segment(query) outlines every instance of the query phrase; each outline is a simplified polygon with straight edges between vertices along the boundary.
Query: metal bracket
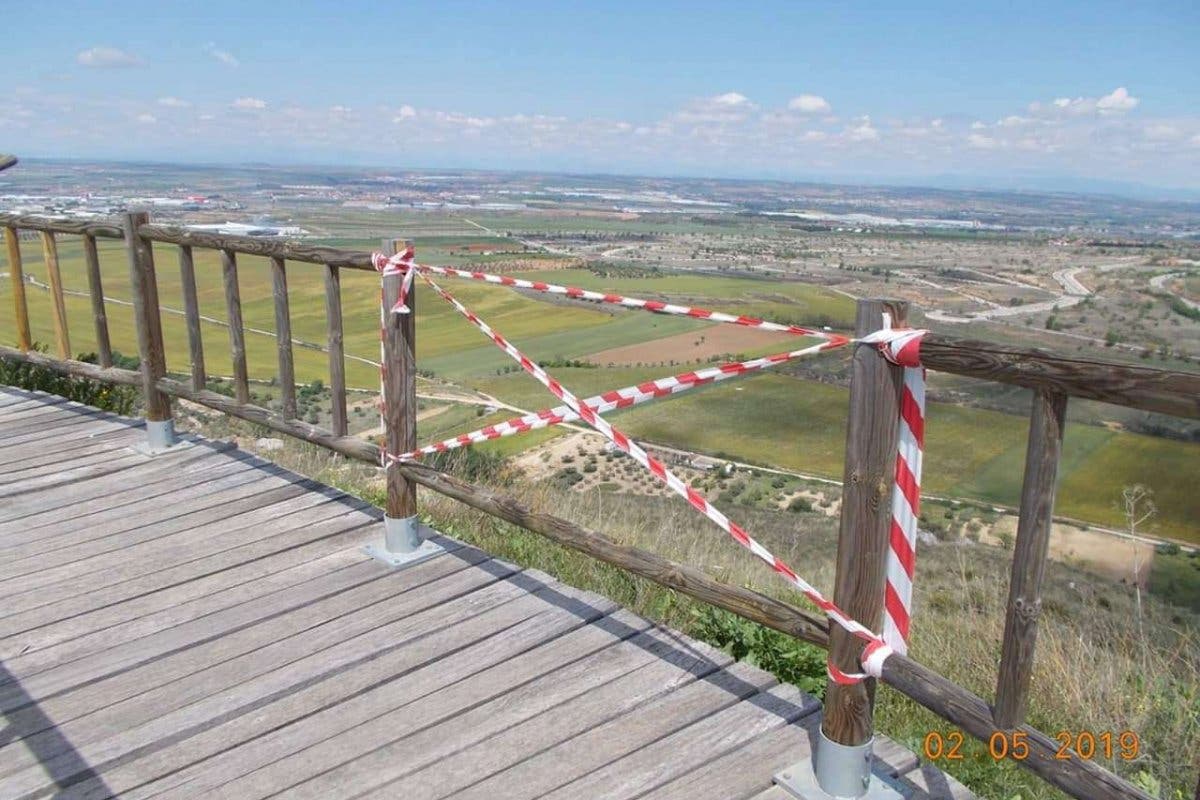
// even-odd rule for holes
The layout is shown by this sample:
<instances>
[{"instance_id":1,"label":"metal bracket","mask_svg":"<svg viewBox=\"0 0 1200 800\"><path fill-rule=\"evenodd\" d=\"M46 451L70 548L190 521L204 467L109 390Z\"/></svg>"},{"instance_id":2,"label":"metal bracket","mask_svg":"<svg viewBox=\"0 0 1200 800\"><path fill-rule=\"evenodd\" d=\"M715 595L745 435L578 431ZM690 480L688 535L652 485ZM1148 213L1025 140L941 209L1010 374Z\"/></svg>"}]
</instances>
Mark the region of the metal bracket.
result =
<instances>
[{"instance_id":1,"label":"metal bracket","mask_svg":"<svg viewBox=\"0 0 1200 800\"><path fill-rule=\"evenodd\" d=\"M814 754L786 768L773 776L774 783L799 800L902 800L903 794L871 772L874 739L857 746L840 745L826 738L821 729Z\"/></svg>"},{"instance_id":2,"label":"metal bracket","mask_svg":"<svg viewBox=\"0 0 1200 800\"><path fill-rule=\"evenodd\" d=\"M190 440L182 440L177 437L174 429L173 420L169 419L161 421L146 421L146 437L144 441L131 446L133 450L144 455L152 457L193 445Z\"/></svg>"},{"instance_id":3,"label":"metal bracket","mask_svg":"<svg viewBox=\"0 0 1200 800\"><path fill-rule=\"evenodd\" d=\"M363 550L374 559L391 567L399 569L415 565L445 552L445 548L428 537L437 532L419 522L415 516L404 518L384 517L385 526L383 541L364 546Z\"/></svg>"}]
</instances>

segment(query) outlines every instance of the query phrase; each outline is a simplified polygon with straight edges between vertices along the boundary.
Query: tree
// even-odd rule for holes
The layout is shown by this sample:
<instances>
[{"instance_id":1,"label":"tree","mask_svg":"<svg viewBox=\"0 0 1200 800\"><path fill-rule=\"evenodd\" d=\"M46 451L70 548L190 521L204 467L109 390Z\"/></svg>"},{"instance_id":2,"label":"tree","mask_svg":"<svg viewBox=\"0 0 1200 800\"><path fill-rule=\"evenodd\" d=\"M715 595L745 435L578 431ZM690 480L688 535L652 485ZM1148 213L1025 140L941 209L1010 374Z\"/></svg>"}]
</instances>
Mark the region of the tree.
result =
<instances>
[{"instance_id":1,"label":"tree","mask_svg":"<svg viewBox=\"0 0 1200 800\"><path fill-rule=\"evenodd\" d=\"M1128 530L1134 547L1134 582L1139 635L1142 631L1141 573L1142 565L1140 542L1138 535L1138 529L1157 514L1157 508L1152 498L1153 491L1142 484L1126 485L1122 491L1123 510L1127 521Z\"/></svg>"}]
</instances>

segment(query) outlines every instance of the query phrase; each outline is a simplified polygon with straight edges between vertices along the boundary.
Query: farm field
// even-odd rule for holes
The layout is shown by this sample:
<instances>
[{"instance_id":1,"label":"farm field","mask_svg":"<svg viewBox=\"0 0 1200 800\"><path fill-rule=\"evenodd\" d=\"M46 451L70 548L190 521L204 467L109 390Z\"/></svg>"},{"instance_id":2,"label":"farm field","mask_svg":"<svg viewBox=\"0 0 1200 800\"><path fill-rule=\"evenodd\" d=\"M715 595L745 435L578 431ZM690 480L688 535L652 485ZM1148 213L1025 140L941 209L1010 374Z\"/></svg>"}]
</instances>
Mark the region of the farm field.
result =
<instances>
[{"instance_id":1,"label":"farm field","mask_svg":"<svg viewBox=\"0 0 1200 800\"><path fill-rule=\"evenodd\" d=\"M775 374L763 374L707 387L615 413L611 418L625 431L646 441L840 479L845 441L846 389ZM1200 445L1082 425L1067 426L1056 513L1118 528L1125 523L1117 505L1123 485L1142 483L1153 489L1160 512L1154 533L1200 543L1194 520L1200 517L1200 497L1194 492L1194 465L1200 454ZM929 409L924 487L931 493L1012 505L1017 503L1022 477L1028 421L1021 416L931 402ZM576 393L590 394L660 376L664 372L659 368L557 369L553 374ZM554 404L549 394L525 374L513 374L479 381L479 389L531 410Z\"/></svg>"},{"instance_id":2,"label":"farm field","mask_svg":"<svg viewBox=\"0 0 1200 800\"><path fill-rule=\"evenodd\" d=\"M594 360L597 367L554 369L567 386L584 396L664 375L719 352L743 352L749 356L785 349L789 337L767 337L760 343L736 337L754 333L685 319L576 304L446 278L445 284L471 308L538 360ZM841 476L846 401L844 388L772 374L700 389L685 396L619 412L620 423L635 435L662 444L833 477ZM1154 489L1160 512L1155 533L1196 541L1200 503L1189 482L1199 445L1120 432L1096 426L1072 425L1068 431L1057 512L1118 528L1123 521L1116 504L1122 486L1140 481ZM1016 502L1023 464L1026 420L1022 416L934 403L930 416L926 487L932 492L1007 504ZM844 329L852 312L852 301L824 288L797 282L675 274L647 277L602 276L581 268L521 273L530 277L647 297L665 297L728 311L791 321L837 320ZM549 394L524 374L503 373L512 363L432 293L419 288L417 350L421 370L530 410L552 405ZM372 272L341 270L348 385L367 388L377 385L378 279ZM328 380L327 355L317 349L325 343L324 279L319 266L293 263L288 274L294 338L312 345L294 347L298 381ZM267 380L276 373L274 316L267 260L242 256L238 265L245 326L248 358L251 377ZM216 252L195 250L201 313L214 319L203 324L207 369L212 376L230 374L224 295ZM482 418L472 407L423 424L424 439L452 435L513 416L504 409ZM117 301L129 299L125 254L119 243L100 240L105 294ZM161 303L170 309L183 307L174 247L156 247ZM69 294L67 301L73 352L95 350L88 299ZM166 312L163 321L169 369L180 373L190 369L183 316ZM34 339L53 348L49 292L26 286ZM129 354L137 353L130 307L110 301L107 309L114 348ZM65 287L70 290L86 290L80 245L64 236L58 246ZM556 435L550 430L487 445L497 451L512 455ZM47 276L37 241L23 242L25 272L44 284ZM15 341L11 314L0 314L0 340ZM429 251L459 247L460 238L439 234ZM0 308L11 309L11 282L0 280Z\"/></svg>"}]
</instances>

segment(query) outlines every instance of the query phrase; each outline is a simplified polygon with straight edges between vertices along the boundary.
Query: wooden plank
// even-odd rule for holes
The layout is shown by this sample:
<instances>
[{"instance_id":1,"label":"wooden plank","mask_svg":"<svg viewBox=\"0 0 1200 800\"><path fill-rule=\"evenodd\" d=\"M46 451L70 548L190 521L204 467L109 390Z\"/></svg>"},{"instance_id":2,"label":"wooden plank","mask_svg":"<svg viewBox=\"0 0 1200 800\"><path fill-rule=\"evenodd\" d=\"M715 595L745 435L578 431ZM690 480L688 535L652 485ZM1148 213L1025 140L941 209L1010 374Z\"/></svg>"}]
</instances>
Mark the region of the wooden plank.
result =
<instances>
[{"instance_id":1,"label":"wooden plank","mask_svg":"<svg viewBox=\"0 0 1200 800\"><path fill-rule=\"evenodd\" d=\"M72 357L60 268L55 237L53 233L43 232L41 236L44 262L47 273L52 302L52 316L58 357L64 360Z\"/></svg>"},{"instance_id":2,"label":"wooden plank","mask_svg":"<svg viewBox=\"0 0 1200 800\"><path fill-rule=\"evenodd\" d=\"M276 534L271 549L216 571L193 570L174 583L158 579L162 572L103 588L96 595L111 602L103 606L98 599L78 613L57 619L58 608L43 607L51 621L13 634L21 642L20 653L6 661L12 671L27 678L54 669L62 672L43 679L62 688L149 657L144 642L135 657L118 649L162 631L195 623L201 626L201 636L214 636L228 629L223 621L228 610L254 599L265 605L253 610L260 615L269 613L266 604L276 592L364 562L363 554L353 545L366 541L374 521L364 523L360 516L349 513L317 518ZM77 606L87 601L87 596L70 598ZM164 639L153 647L169 649ZM253 545L247 545L240 553L245 556Z\"/></svg>"},{"instance_id":3,"label":"wooden plank","mask_svg":"<svg viewBox=\"0 0 1200 800\"><path fill-rule=\"evenodd\" d=\"M13 499L0 514L0 533L8 533L28 523L36 527L61 518L65 520L87 512L87 503L101 498L128 499L144 489L151 489L162 481L170 480L174 476L159 469L151 463L131 468L125 476L130 485L115 491L101 482L80 484L53 492L30 493ZM194 461L211 461L228 444L203 441L194 445L180 460L180 470Z\"/></svg>"},{"instance_id":4,"label":"wooden plank","mask_svg":"<svg viewBox=\"0 0 1200 800\"><path fill-rule=\"evenodd\" d=\"M33 733L0 750L11 772L5 780L7 790L27 791L62 759L53 757L57 739L66 738L94 761L110 759L158 738L153 725L143 728L147 740L139 740L131 729L162 718L166 712L209 698L220 707L237 697L234 688L251 678L319 652L328 660L348 652L338 646L366 632L375 643L381 637L397 645L418 638L432 630L464 620L523 595L520 589L483 569L465 569L412 591L373 564L379 578L271 619L269 624L258 624L54 698L39 698L36 718L31 708L6 713L6 719L19 730L29 731L47 716L55 720L55 728ZM441 556L408 570L409 574L435 569L435 561L453 561L451 556ZM108 735L114 725L127 732L111 739Z\"/></svg>"},{"instance_id":5,"label":"wooden plank","mask_svg":"<svg viewBox=\"0 0 1200 800\"><path fill-rule=\"evenodd\" d=\"M92 582L107 585L115 580L136 576L167 563L207 555L255 536L269 535L272 525L291 522L283 519L298 510L334 503L330 498L312 491L313 486L301 484L272 485L268 478L249 483L241 482L237 486L210 497L193 510L173 516L170 510L167 518L127 533L121 539L130 539L130 544L124 547L101 540L101 545L110 548L75 559L40 565L13 567L32 570L0 581L0 597L8 598L7 602L26 602L17 598L26 592L34 592L39 603L60 595L63 590L73 593L80 577L95 573L103 576ZM199 537L190 532L238 516L235 524L222 526L220 532ZM249 527L252 522L259 523L255 528Z\"/></svg>"},{"instance_id":6,"label":"wooden plank","mask_svg":"<svg viewBox=\"0 0 1200 800\"><path fill-rule=\"evenodd\" d=\"M282 258L271 258L271 264L278 358L278 378L281 394L281 400L283 416L294 419L297 415L290 315L285 262Z\"/></svg>"},{"instance_id":7,"label":"wooden plank","mask_svg":"<svg viewBox=\"0 0 1200 800\"><path fill-rule=\"evenodd\" d=\"M0 487L0 498L6 499L18 494L58 487L76 482L113 474L146 461L146 456L130 452L128 455L122 455L98 464L66 468L48 475L43 475Z\"/></svg>"},{"instance_id":8,"label":"wooden plank","mask_svg":"<svg viewBox=\"0 0 1200 800\"><path fill-rule=\"evenodd\" d=\"M329 358L332 429L335 436L345 436L347 432L345 366L339 267L327 264L325 271L325 289L327 328L327 342Z\"/></svg>"},{"instance_id":9,"label":"wooden plank","mask_svg":"<svg viewBox=\"0 0 1200 800\"><path fill-rule=\"evenodd\" d=\"M656 788L653 794L656 800L726 800L730 798L745 798L771 789L774 774L811 755L810 743L816 736L821 719L815 714L809 714L789 724L785 724L764 733L738 748L666 784ZM787 794L784 800L796 800Z\"/></svg>"},{"instance_id":10,"label":"wooden plank","mask_svg":"<svg viewBox=\"0 0 1200 800\"><path fill-rule=\"evenodd\" d=\"M99 259L95 237L86 233L82 239L95 331L99 364L104 368L111 367L113 363Z\"/></svg>"},{"instance_id":11,"label":"wooden plank","mask_svg":"<svg viewBox=\"0 0 1200 800\"><path fill-rule=\"evenodd\" d=\"M228 250L221 250L221 258L231 352L235 398L238 403L243 404L249 403L250 398L243 323L235 252Z\"/></svg>"},{"instance_id":12,"label":"wooden plank","mask_svg":"<svg viewBox=\"0 0 1200 800\"><path fill-rule=\"evenodd\" d=\"M392 313L391 309L398 301L404 277L399 274L385 274L382 279L382 362L381 375L386 449L389 454L408 453L417 447L415 382L416 374L415 351L416 288L415 281L406 302L411 312L407 314ZM409 518L417 514L416 486L394 467L386 470L387 492L386 508L388 517L395 519ZM390 256L412 244L408 241L385 239L382 246L385 253Z\"/></svg>"},{"instance_id":13,"label":"wooden plank","mask_svg":"<svg viewBox=\"0 0 1200 800\"><path fill-rule=\"evenodd\" d=\"M960 782L930 764L923 764L898 777L896 781L905 797L914 800L974 800L975 795Z\"/></svg>"},{"instance_id":14,"label":"wooden plank","mask_svg":"<svg viewBox=\"0 0 1200 800\"><path fill-rule=\"evenodd\" d=\"M32 345L28 315L23 268L18 234L15 228L6 225L4 231L13 298L15 327L17 334L17 346L22 351L30 350Z\"/></svg>"},{"instance_id":15,"label":"wooden plank","mask_svg":"<svg viewBox=\"0 0 1200 800\"><path fill-rule=\"evenodd\" d=\"M178 256L181 277L182 297L184 307L190 355L192 387L196 389L206 388L207 379L203 349L202 333L192 248L186 245L180 247Z\"/></svg>"},{"instance_id":16,"label":"wooden plank","mask_svg":"<svg viewBox=\"0 0 1200 800\"><path fill-rule=\"evenodd\" d=\"M116 791L152 778L159 779L141 791L159 792L182 786L190 793L208 792L261 768L270 769L290 755L364 723L386 711L393 720L415 701L438 694L467 708L489 697L480 688L497 684L483 676L500 672L513 683L524 683L572 661L582 659L644 629L649 624L623 611L604 617L614 606L601 598L584 596L577 598L589 607L578 611L543 610L509 627L496 625L497 614L512 614L507 605L430 635L417 646L398 647L360 661L331 680L316 681L187 738L174 738L166 748L105 772L104 779ZM568 595L586 595L559 585L557 590ZM587 625L595 616L601 616L599 625Z\"/></svg>"},{"instance_id":17,"label":"wooden plank","mask_svg":"<svg viewBox=\"0 0 1200 800\"><path fill-rule=\"evenodd\" d=\"M881 629L891 517L890 500L894 482L899 401L904 369L889 364L874 347L857 347L852 358L843 491L833 601L851 617L872 630ZM846 686L828 680L823 729L829 740L846 745L857 745L869 741L873 732L874 679ZM889 314L893 326L904 327L908 304L879 300L858 300L855 332L860 337L883 328L884 314ZM864 642L839 626L830 627L829 661L845 673L862 672L859 660Z\"/></svg>"},{"instance_id":18,"label":"wooden plank","mask_svg":"<svg viewBox=\"0 0 1200 800\"><path fill-rule=\"evenodd\" d=\"M276 641L266 633L276 618L301 609L315 601L375 582L382 574L365 559L354 559L343 569L319 574L299 583L269 592L258 600L235 603L210 615L181 620L178 624L164 628L147 627L145 623L129 620L122 632L123 642L93 642L78 648L52 630L47 637L57 647L57 660L49 659L50 653L23 655L12 660L29 692L40 698L63 695L76 687L84 687L106 677L116 677L199 644L240 654L254 642ZM364 527L360 518L344 514L307 518L306 524L289 526L274 533L280 541L267 555L272 555ZM487 559L471 551L447 556L413 578L409 589L446 577ZM16 695L3 688L4 703L11 704ZM298 626L292 633L304 631L303 619L296 619ZM19 639L5 640L4 647L15 647ZM237 637L221 646L216 640L230 636ZM240 633L256 625L266 625L250 633ZM349 601L345 598L334 603L340 609ZM279 638L286 638L285 628L278 629ZM353 596L364 602L366 596L361 592ZM404 586L395 586L395 592L406 590ZM168 669L160 664L151 671ZM375 587L382 592L388 587Z\"/></svg>"},{"instance_id":19,"label":"wooden plank","mask_svg":"<svg viewBox=\"0 0 1200 800\"><path fill-rule=\"evenodd\" d=\"M994 716L997 728L1010 729L1024 722L1033 667L1038 624L1041 608L1041 587L1048 550L1065 422L1067 396L1039 390L1033 396L1027 451L1000 662Z\"/></svg>"},{"instance_id":20,"label":"wooden plank","mask_svg":"<svg viewBox=\"0 0 1200 800\"><path fill-rule=\"evenodd\" d=\"M589 765L559 756L557 770L544 770L541 764L501 779L497 774L583 735L601 726L654 718L644 729L626 725L619 737L622 748L635 747L655 735L648 730L671 731L738 699L736 692L745 689L747 697L757 691L752 671L741 665L722 673L729 661L720 653L692 646L672 632L656 628L586 662L575 662L535 682L514 689L483 706L472 709L398 742L406 756L395 767L369 771L369 784L378 797L401 786L414 797L485 796L495 792L531 797L586 771ZM596 740L587 752L595 759L601 746ZM748 676L737 683L730 680L741 672ZM735 693L726 692L721 683L729 682ZM443 769L451 756L456 769ZM347 770L363 764L348 763ZM391 777L386 784L377 779Z\"/></svg>"},{"instance_id":21,"label":"wooden plank","mask_svg":"<svg viewBox=\"0 0 1200 800\"><path fill-rule=\"evenodd\" d=\"M546 799L586 797L602 800L637 797L737 748L753 738L792 722L808 713L810 699L793 686L782 686L758 693L748 700L727 707L722 711L705 717L688 726L648 743L635 751L545 795Z\"/></svg>"},{"instance_id":22,"label":"wooden plank","mask_svg":"<svg viewBox=\"0 0 1200 800\"><path fill-rule=\"evenodd\" d=\"M156 388L156 381L165 375L166 367L155 266L151 244L139 234L139 227L148 221L149 215L143 211L124 214L123 221L131 280L131 295L139 349L141 382L146 419L150 421L165 421L171 418L170 399Z\"/></svg>"}]
</instances>

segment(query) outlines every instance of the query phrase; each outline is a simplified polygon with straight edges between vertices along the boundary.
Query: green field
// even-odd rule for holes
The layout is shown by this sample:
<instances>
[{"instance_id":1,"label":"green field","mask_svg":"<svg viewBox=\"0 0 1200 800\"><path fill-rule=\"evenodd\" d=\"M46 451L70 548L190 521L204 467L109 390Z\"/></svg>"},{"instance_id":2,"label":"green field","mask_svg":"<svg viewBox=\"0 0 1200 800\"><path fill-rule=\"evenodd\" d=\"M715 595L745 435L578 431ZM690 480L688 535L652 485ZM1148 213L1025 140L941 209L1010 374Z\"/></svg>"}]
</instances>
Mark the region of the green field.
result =
<instances>
[{"instance_id":1,"label":"green field","mask_svg":"<svg viewBox=\"0 0 1200 800\"><path fill-rule=\"evenodd\" d=\"M847 401L844 388L768 374L705 388L620 413L615 418L634 435L665 444L839 478ZM1160 511L1155 533L1199 542L1200 497L1192 488L1200 445L1123 433L1096 426L1070 425L1067 432L1057 512L1114 527L1124 522L1116 506L1122 486L1139 481L1153 488ZM537 359L576 359L609 347L654 340L707 325L693 320L557 301L448 278L445 285L497 329ZM1015 505L1022 475L1027 422L1024 416L932 403L925 486L931 492ZM527 273L531 277L646 297L667 297L723 310L796 322L833 321L846 328L852 312L851 300L819 287L800 283L676 274L642 278L604 277L577 269ZM430 291L421 288L418 295L417 352L421 369L528 409L553 405L549 394L525 375L497 373L511 362ZM348 385L368 388L378 385L377 368L352 358L378 359L378 276L369 272L342 270L342 293ZM250 376L266 379L276 374L274 312L267 260L242 256L239 271L244 323L266 334L246 333ZM294 262L288 272L294 338L319 345L326 342L323 268ZM556 369L569 388L585 396L667 374L670 367ZM219 260L215 251L195 250L201 313L221 321L226 318ZM128 300L128 267L121 243L100 240L105 293L116 301ZM422 439L449 435L512 416L505 411L483 418L469 408L429 420ZM156 246L160 300L164 307L182 308L179 274L174 247ZM168 369L183 374L190 369L183 316L163 313ZM73 353L95 350L88 298L67 296ZM214 376L231 372L227 329L216 322L203 323L207 369ZM26 286L34 339L52 347L51 306L48 291ZM110 301L107 309L114 348L127 353L137 353L130 306ZM59 246L66 288L86 290L80 245L65 235ZM294 348L298 381L328 380L328 355L313 348ZM10 280L0 280L0 342L15 343ZM37 242L23 242L26 273L47 282ZM452 248L471 238L450 230L430 235L428 253ZM546 432L488 445L510 454L554 434ZM347 244L363 249L371 245L361 238Z\"/></svg>"}]
</instances>

